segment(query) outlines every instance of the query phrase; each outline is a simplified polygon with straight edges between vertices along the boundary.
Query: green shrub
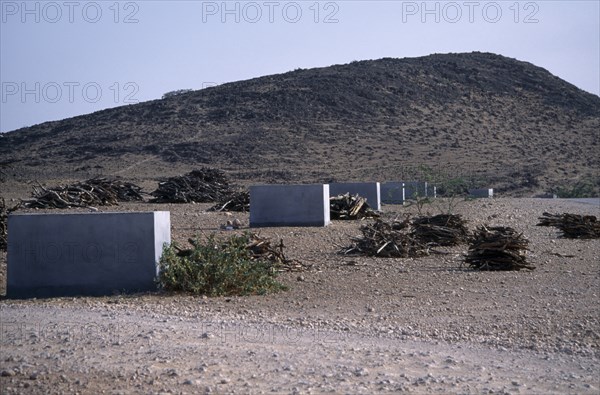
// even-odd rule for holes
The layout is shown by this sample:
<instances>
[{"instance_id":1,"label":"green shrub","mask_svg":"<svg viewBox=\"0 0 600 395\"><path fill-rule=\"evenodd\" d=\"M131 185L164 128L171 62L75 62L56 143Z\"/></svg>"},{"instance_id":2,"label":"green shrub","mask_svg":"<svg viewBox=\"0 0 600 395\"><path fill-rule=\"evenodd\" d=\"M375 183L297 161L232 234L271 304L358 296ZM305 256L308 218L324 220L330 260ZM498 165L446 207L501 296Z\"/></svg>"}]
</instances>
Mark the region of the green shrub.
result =
<instances>
[{"instance_id":1,"label":"green shrub","mask_svg":"<svg viewBox=\"0 0 600 395\"><path fill-rule=\"evenodd\" d=\"M468 194L469 184L466 179L460 177L448 179L439 182L437 189L438 194L442 196L447 197L459 196Z\"/></svg>"},{"instance_id":2,"label":"green shrub","mask_svg":"<svg viewBox=\"0 0 600 395\"><path fill-rule=\"evenodd\" d=\"M579 181L572 186L560 187L556 189L554 193L560 198L592 198L598 196L599 185L598 181L594 182L591 178L586 178Z\"/></svg>"},{"instance_id":3,"label":"green shrub","mask_svg":"<svg viewBox=\"0 0 600 395\"><path fill-rule=\"evenodd\" d=\"M241 235L235 235L224 241L217 240L214 235L207 236L203 242L198 238L190 241L194 247L190 250L182 250L175 245L165 246L160 262L160 271L158 279L159 286L163 289L169 291L217 296L263 294L286 289L283 285L276 281L275 263L269 260L253 258L252 252L245 247L250 244L250 233L245 233Z\"/></svg>"}]
</instances>

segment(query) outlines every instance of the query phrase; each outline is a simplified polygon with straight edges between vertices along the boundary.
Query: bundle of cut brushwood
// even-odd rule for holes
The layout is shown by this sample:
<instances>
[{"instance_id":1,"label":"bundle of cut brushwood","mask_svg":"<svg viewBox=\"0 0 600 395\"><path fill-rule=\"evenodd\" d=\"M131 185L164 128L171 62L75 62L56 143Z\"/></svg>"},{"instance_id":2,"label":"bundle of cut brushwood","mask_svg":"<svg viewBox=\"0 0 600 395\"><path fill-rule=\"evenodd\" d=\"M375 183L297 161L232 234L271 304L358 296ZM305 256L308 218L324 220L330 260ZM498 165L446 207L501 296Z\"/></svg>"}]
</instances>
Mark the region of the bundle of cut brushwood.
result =
<instances>
[{"instance_id":1,"label":"bundle of cut brushwood","mask_svg":"<svg viewBox=\"0 0 600 395\"><path fill-rule=\"evenodd\" d=\"M351 246L342 248L338 253L345 254L353 254L382 257L398 257L402 258L423 256L429 254L428 246L419 242L413 235L408 232L408 220L401 222L395 222L389 223L378 219L376 222L360 226L362 237L353 237Z\"/></svg>"},{"instance_id":2,"label":"bundle of cut brushwood","mask_svg":"<svg viewBox=\"0 0 600 395\"><path fill-rule=\"evenodd\" d=\"M32 198L23 200L22 203L24 207L45 209L52 208L60 208L104 206L117 205L119 201L142 201L141 187L134 184L115 179L101 178L95 178L85 181L69 185L47 188L41 185L34 185L32 194Z\"/></svg>"},{"instance_id":3,"label":"bundle of cut brushwood","mask_svg":"<svg viewBox=\"0 0 600 395\"><path fill-rule=\"evenodd\" d=\"M253 233L250 236L250 243L245 246L252 254L253 259L264 260L268 260L275 263L275 266L278 271L303 271L309 268L311 265L304 264L296 260L288 259L284 254L284 248L283 239L280 239L279 244L272 246L269 239L261 237L257 234Z\"/></svg>"},{"instance_id":4,"label":"bundle of cut brushwood","mask_svg":"<svg viewBox=\"0 0 600 395\"><path fill-rule=\"evenodd\" d=\"M452 246L466 243L469 239L469 232L466 226L466 221L460 215L450 214L440 214L431 217L427 216L415 218L412 223L413 229L412 234L419 242L435 246Z\"/></svg>"},{"instance_id":5,"label":"bundle of cut brushwood","mask_svg":"<svg viewBox=\"0 0 600 395\"><path fill-rule=\"evenodd\" d=\"M330 218L336 220L359 220L365 218L378 218L380 215L368 205L366 198L356 195L352 195L346 192L346 194L335 196L330 198Z\"/></svg>"},{"instance_id":6,"label":"bundle of cut brushwood","mask_svg":"<svg viewBox=\"0 0 600 395\"><path fill-rule=\"evenodd\" d=\"M211 168L202 168L180 176L170 177L166 181L160 182L158 188L150 194L154 197L149 202L158 203L205 203L218 202L223 198L231 193L229 182L225 173L217 169Z\"/></svg>"},{"instance_id":7,"label":"bundle of cut brushwood","mask_svg":"<svg viewBox=\"0 0 600 395\"><path fill-rule=\"evenodd\" d=\"M557 228L562 231L562 236L566 238L574 238L587 239L600 238L600 223L596 217L591 215L587 216L567 213L561 214L552 214L545 212L539 218L540 222L536 226L552 226Z\"/></svg>"},{"instance_id":8,"label":"bundle of cut brushwood","mask_svg":"<svg viewBox=\"0 0 600 395\"><path fill-rule=\"evenodd\" d=\"M250 208L250 198L249 191L231 191L228 195L224 195L215 206L211 207L208 211L216 211L223 212L221 211L236 212L249 212Z\"/></svg>"},{"instance_id":9,"label":"bundle of cut brushwood","mask_svg":"<svg viewBox=\"0 0 600 395\"><path fill-rule=\"evenodd\" d=\"M20 207L20 203L13 207L7 207L6 203L4 198L0 197L0 251L7 251L7 243L8 231L7 227L8 223L8 215L12 212L16 210Z\"/></svg>"},{"instance_id":10,"label":"bundle of cut brushwood","mask_svg":"<svg viewBox=\"0 0 600 395\"><path fill-rule=\"evenodd\" d=\"M495 271L501 270L505 271L526 269L533 270L535 266L528 264L526 254L529 241L520 233L509 227L492 227L480 226L475 233L467 255L464 261L473 269Z\"/></svg>"}]
</instances>

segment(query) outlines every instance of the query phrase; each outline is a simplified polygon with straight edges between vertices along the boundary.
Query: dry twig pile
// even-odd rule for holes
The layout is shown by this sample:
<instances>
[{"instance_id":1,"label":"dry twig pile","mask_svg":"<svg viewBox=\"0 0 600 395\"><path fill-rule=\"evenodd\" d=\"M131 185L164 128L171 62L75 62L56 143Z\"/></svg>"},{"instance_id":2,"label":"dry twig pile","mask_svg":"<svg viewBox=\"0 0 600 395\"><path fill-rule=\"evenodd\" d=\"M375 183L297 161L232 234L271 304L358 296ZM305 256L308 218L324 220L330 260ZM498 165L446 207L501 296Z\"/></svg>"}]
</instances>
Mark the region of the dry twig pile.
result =
<instances>
[{"instance_id":1,"label":"dry twig pile","mask_svg":"<svg viewBox=\"0 0 600 395\"><path fill-rule=\"evenodd\" d=\"M8 242L8 231L7 227L8 223L8 216L11 212L15 211L20 207L20 203L15 206L11 208L7 207L4 198L0 197L0 251L6 251Z\"/></svg>"},{"instance_id":2,"label":"dry twig pile","mask_svg":"<svg viewBox=\"0 0 600 395\"><path fill-rule=\"evenodd\" d=\"M406 231L408 228L407 224L408 220L402 222L392 223L388 223L378 219L375 223L362 225L360 229L362 233L362 237L358 237L352 238L353 244L349 247L342 248L339 252L343 254L357 254L370 256L387 257L397 257L402 258L423 256L429 253L426 245L419 243L411 234Z\"/></svg>"},{"instance_id":3,"label":"dry twig pile","mask_svg":"<svg viewBox=\"0 0 600 395\"><path fill-rule=\"evenodd\" d=\"M280 243L275 246L272 246L269 239L260 237L258 234L252 233L250 236L250 242L246 247L252 254L252 259L263 260L267 260L273 262L278 271L302 271L308 268L308 266L296 260L285 258L283 239L280 239Z\"/></svg>"},{"instance_id":4,"label":"dry twig pile","mask_svg":"<svg viewBox=\"0 0 600 395\"><path fill-rule=\"evenodd\" d=\"M203 169L193 171L182 176L169 177L165 182L160 182L158 188L150 194L154 197L150 202L157 203L207 203L220 201L231 193L228 180L224 172L217 169L209 168L201 168Z\"/></svg>"},{"instance_id":5,"label":"dry twig pile","mask_svg":"<svg viewBox=\"0 0 600 395\"><path fill-rule=\"evenodd\" d=\"M118 201L139 201L143 200L140 187L132 183L106 178L95 178L65 186L60 186L52 188L47 188L41 185L33 186L32 198L23 200L22 203L24 207L31 208L57 208L61 209L75 207L107 206L114 205L118 205Z\"/></svg>"},{"instance_id":6,"label":"dry twig pile","mask_svg":"<svg viewBox=\"0 0 600 395\"><path fill-rule=\"evenodd\" d=\"M250 198L249 191L236 191L222 197L217 204L209 209L209 211L216 211L223 212L221 211L242 212L249 212L250 208Z\"/></svg>"},{"instance_id":7,"label":"dry twig pile","mask_svg":"<svg viewBox=\"0 0 600 395\"><path fill-rule=\"evenodd\" d=\"M338 220L359 220L365 218L378 218L380 214L373 210L368 204L366 198L346 193L347 194L331 197L330 200L330 213L331 219Z\"/></svg>"},{"instance_id":8,"label":"dry twig pile","mask_svg":"<svg viewBox=\"0 0 600 395\"><path fill-rule=\"evenodd\" d=\"M539 217L540 222L536 226L552 226L557 228L562 231L563 235L562 236L566 238L576 238L587 239L600 238L600 223L595 216L586 216L566 213L562 214L552 214L544 212L542 217Z\"/></svg>"},{"instance_id":9,"label":"dry twig pile","mask_svg":"<svg viewBox=\"0 0 600 395\"><path fill-rule=\"evenodd\" d=\"M509 227L490 227L480 226L475 233L474 239L469 248L465 261L470 267L480 270L517 270L525 269L534 270L535 266L528 264L526 258L526 253L529 241L520 233Z\"/></svg>"},{"instance_id":10,"label":"dry twig pile","mask_svg":"<svg viewBox=\"0 0 600 395\"><path fill-rule=\"evenodd\" d=\"M466 226L466 221L460 215L448 214L441 214L430 217L419 217L413 220L413 236L421 243L428 244L434 246L452 246L461 244L467 242L469 238L469 232Z\"/></svg>"}]
</instances>

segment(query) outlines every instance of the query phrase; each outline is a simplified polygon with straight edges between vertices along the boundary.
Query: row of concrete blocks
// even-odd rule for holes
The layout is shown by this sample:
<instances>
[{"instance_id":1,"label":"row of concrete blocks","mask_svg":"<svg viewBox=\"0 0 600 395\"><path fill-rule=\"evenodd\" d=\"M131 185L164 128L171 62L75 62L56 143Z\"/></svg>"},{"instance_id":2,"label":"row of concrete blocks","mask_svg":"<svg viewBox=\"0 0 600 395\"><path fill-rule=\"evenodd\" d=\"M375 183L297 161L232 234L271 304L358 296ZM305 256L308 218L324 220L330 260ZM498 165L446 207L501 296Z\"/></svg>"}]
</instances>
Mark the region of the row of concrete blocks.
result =
<instances>
[{"instance_id":1,"label":"row of concrete blocks","mask_svg":"<svg viewBox=\"0 0 600 395\"><path fill-rule=\"evenodd\" d=\"M43 297L85 295L105 295L117 292L137 292L152 291L156 289L155 279L158 273L158 263L164 247L171 241L169 212L148 212L144 213L34 214L20 214L8 216L8 265L7 292L9 297ZM252 209L250 215L250 226L326 226L329 222L329 196L344 193L360 194L368 199L374 208L380 209L381 192L379 183L353 183L355 184L259 186L251 187Z\"/></svg>"},{"instance_id":2,"label":"row of concrete blocks","mask_svg":"<svg viewBox=\"0 0 600 395\"><path fill-rule=\"evenodd\" d=\"M142 292L156 290L155 280L158 274L158 265L164 246L171 243L170 212L148 212L140 213L15 214L8 217L8 246L7 293L9 297L16 298L88 295L94 296L111 294L115 292ZM251 226L323 226L329 223L329 185L303 185L299 186L262 186L251 188L252 209ZM379 184L353 184L350 189L337 185L331 185L335 194L348 192L364 194L376 209L380 209Z\"/></svg>"},{"instance_id":3,"label":"row of concrete blocks","mask_svg":"<svg viewBox=\"0 0 600 395\"><path fill-rule=\"evenodd\" d=\"M271 185L251 186L250 191L251 208L250 213L250 226L255 227L282 226L326 226L329 222L329 198L338 195L348 193L364 197L372 209L381 210L381 204L404 204L405 200L437 195L435 187L430 188L426 182L390 182L382 184L375 182L369 183L341 183L297 185Z\"/></svg>"},{"instance_id":4,"label":"row of concrete blocks","mask_svg":"<svg viewBox=\"0 0 600 395\"><path fill-rule=\"evenodd\" d=\"M357 194L366 198L367 202L373 209L380 210L382 202L389 204L404 204L405 200L420 197L436 197L436 189L434 185L431 189L427 182L390 182L382 184L376 183L347 183L296 185L270 185L254 186L250 188L250 199L251 203L250 222L250 227L289 226L327 226L330 221L330 197L348 193L353 195ZM471 197L493 197L493 189L470 190Z\"/></svg>"},{"instance_id":5,"label":"row of concrete blocks","mask_svg":"<svg viewBox=\"0 0 600 395\"><path fill-rule=\"evenodd\" d=\"M11 215L8 220L8 274L7 289L9 297L36 297L82 295L103 295L115 292L138 292L155 290L158 264L164 244L170 244L170 212L148 212L144 213L29 214ZM323 226L329 224L329 202L330 192L335 195L348 192L366 197L372 208L380 210L380 189L378 183L356 183L352 184L274 186L259 186L251 188L252 208L250 222L251 226Z\"/></svg>"}]
</instances>

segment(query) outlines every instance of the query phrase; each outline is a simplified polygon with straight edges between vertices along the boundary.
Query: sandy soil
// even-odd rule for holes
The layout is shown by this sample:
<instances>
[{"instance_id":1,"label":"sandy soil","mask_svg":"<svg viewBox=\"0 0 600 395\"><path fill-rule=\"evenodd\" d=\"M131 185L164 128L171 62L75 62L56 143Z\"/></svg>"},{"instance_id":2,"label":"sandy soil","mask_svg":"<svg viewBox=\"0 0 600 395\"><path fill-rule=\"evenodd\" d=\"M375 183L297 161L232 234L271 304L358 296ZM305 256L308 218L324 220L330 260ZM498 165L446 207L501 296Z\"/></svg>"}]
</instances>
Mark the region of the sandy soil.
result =
<instances>
[{"instance_id":1,"label":"sandy soil","mask_svg":"<svg viewBox=\"0 0 600 395\"><path fill-rule=\"evenodd\" d=\"M348 236L358 234L359 222L335 222L326 228L273 228L260 230L262 235L283 239L289 256L312 264L312 271L283 274L279 277L291 290L268 296L213 298L155 294L114 296L98 298L66 298L0 301L0 393L90 393L371 393L378 392L522 394L598 394L600 390L600 267L598 260L600 240L568 240L559 238L555 228L535 227L536 219L543 211L599 214L599 205L552 199L496 199L460 202L454 210L469 219L471 229L481 223L513 226L531 240L529 261L538 267L532 272L474 272L460 266L467 247L438 249L445 253L418 259L379 259L336 255L337 246L348 245ZM203 212L209 205L172 205L126 204L109 210L170 210L174 239L182 243L191 235L213 232L230 217L225 214ZM415 211L416 207L385 206L387 217ZM447 200L423 208L434 213L448 206ZM5 258L3 254L0 283L5 283ZM248 215L236 215L247 224Z\"/></svg>"}]
</instances>

